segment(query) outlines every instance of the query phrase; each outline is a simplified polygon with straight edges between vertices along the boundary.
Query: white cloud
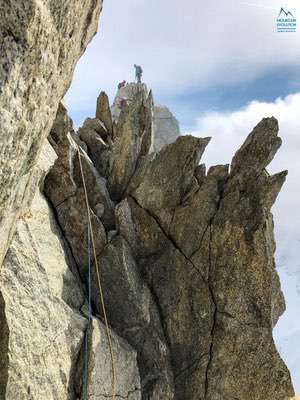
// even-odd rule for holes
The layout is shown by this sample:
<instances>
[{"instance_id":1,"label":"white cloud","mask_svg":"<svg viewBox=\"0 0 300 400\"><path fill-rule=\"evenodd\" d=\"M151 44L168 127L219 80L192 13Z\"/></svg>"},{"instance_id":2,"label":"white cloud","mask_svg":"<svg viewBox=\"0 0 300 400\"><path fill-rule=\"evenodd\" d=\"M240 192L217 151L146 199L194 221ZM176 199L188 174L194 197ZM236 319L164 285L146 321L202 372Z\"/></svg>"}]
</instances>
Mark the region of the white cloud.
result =
<instances>
[{"instance_id":1,"label":"white cloud","mask_svg":"<svg viewBox=\"0 0 300 400\"><path fill-rule=\"evenodd\" d=\"M273 210L277 243L276 259L282 283L282 287L286 298L287 310L275 328L275 337L278 348L282 350L282 355L291 370L296 389L300 392L300 349L299 345L291 351L290 339L295 341L296 336L300 341L300 323L299 316L300 294L299 290L300 274L300 217L299 208L300 186L300 119L299 115L300 105L300 92L283 98L278 98L275 102L269 103L254 101L243 108L233 112L209 112L199 117L197 130L191 134L202 137L212 136L212 140L207 148L202 160L209 165L230 162L235 152L244 141L248 134L259 121L264 117L274 116L278 119L280 128L280 136L283 140L283 144L268 169L272 174L288 168L289 174L275 205Z\"/></svg>"},{"instance_id":2,"label":"white cloud","mask_svg":"<svg viewBox=\"0 0 300 400\"><path fill-rule=\"evenodd\" d=\"M140 63L144 68L144 80L154 89L154 93L178 94L190 89L210 87L217 84L229 84L253 79L274 68L300 64L300 50L299 46L300 28L297 33L283 34L276 33L275 22L279 10L283 6L297 14L300 24L300 6L297 0L258 0L249 2L234 0L213 0L204 3L198 0L189 0L185 2L178 0L105 0L98 34L78 64L73 82L66 101L74 113L81 108L83 103L88 107L94 108L95 98L101 88L108 91L110 95L114 95L116 83L122 79L133 80L133 63Z\"/></svg>"}]
</instances>

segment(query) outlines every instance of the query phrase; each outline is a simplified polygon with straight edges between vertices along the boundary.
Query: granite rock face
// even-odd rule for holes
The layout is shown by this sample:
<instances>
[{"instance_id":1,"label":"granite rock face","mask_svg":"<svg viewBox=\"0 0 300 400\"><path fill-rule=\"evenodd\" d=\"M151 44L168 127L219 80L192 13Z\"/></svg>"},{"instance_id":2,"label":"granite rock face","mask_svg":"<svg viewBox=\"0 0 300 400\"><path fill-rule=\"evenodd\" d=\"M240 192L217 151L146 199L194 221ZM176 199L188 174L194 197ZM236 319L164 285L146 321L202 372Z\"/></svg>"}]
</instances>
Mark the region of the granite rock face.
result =
<instances>
[{"instance_id":1,"label":"granite rock face","mask_svg":"<svg viewBox=\"0 0 300 400\"><path fill-rule=\"evenodd\" d=\"M180 135L180 129L179 124L176 118L166 106L153 104L152 115L152 122L153 126L152 135L152 145L151 150L157 152L165 145L174 142ZM141 93L146 99L149 93L147 86L144 83L142 84L129 83L122 87L118 90L111 109L113 120L117 121L120 115L121 111L120 105L122 100L129 104L133 100L137 93Z\"/></svg>"},{"instance_id":2,"label":"granite rock face","mask_svg":"<svg viewBox=\"0 0 300 400\"><path fill-rule=\"evenodd\" d=\"M44 141L52 127L58 105L70 84L75 64L96 32L102 4L102 0L11 0L0 3L0 31L1 35L0 58L0 115L1 137L0 170L1 191L0 196L0 265L14 231L15 222L23 207L23 197L27 198L32 178L32 168L35 164Z\"/></svg>"},{"instance_id":3,"label":"granite rock face","mask_svg":"<svg viewBox=\"0 0 300 400\"><path fill-rule=\"evenodd\" d=\"M111 370L109 366L109 348L105 331L102 322L94 316L87 353L85 340L88 324L88 318L85 311L85 284L80 278L82 272L74 259L72 251L57 220L57 215L40 192L37 181L37 190L30 205L18 220L14 237L4 260L0 275L1 292L0 297L0 349L1 353L0 370L0 398L10 400L31 400L92 399L104 399L111 395ZM135 351L123 340L112 332L113 349L116 366L116 395L133 400L140 400L140 377L138 371ZM50 145L46 143L37 167L44 172L55 162L55 154ZM80 358L88 356L88 371L85 384L88 391L88 397L84 397L82 382L84 375L84 366ZM84 200L80 207L84 209ZM78 229L77 234L82 234Z\"/></svg>"},{"instance_id":4,"label":"granite rock face","mask_svg":"<svg viewBox=\"0 0 300 400\"><path fill-rule=\"evenodd\" d=\"M109 102L108 96L104 93L106 92L101 92L97 100L96 115L96 119L100 120L103 124L108 134L108 135L113 136L113 128L112 117Z\"/></svg>"},{"instance_id":5,"label":"granite rock face","mask_svg":"<svg viewBox=\"0 0 300 400\"><path fill-rule=\"evenodd\" d=\"M126 85L118 89L118 90L113 103L111 107L111 112L113 121L117 121L120 115L122 109L121 102L124 99L126 104L130 104L137 94L141 94L145 99L148 95L148 91L149 92L146 84L144 83L140 84L132 83L127 83ZM99 98L102 95L100 94Z\"/></svg>"},{"instance_id":6,"label":"granite rock face","mask_svg":"<svg viewBox=\"0 0 300 400\"><path fill-rule=\"evenodd\" d=\"M86 245L86 234L83 228L86 224L82 188L78 166L78 151L83 161L94 228L97 236L97 256L108 319L113 330L130 344L136 352L141 384L141 399L208 400L234 399L247 400L277 400L288 399L294 395L289 373L276 350L272 336L272 330L285 306L274 262L275 247L271 209L285 179L286 171L270 176L265 170L281 143L278 134L278 122L273 118L263 119L254 129L234 157L231 165L218 165L207 169L198 163L210 139L184 136L165 146L157 153L152 153L148 138L153 138L152 102L143 86L137 84L136 92L130 102L121 111L116 125L104 120L109 114L104 95L98 105L105 113L86 123L77 134L73 132L65 110L60 110L56 119L61 121L60 111L69 123L60 125L58 143L67 143L56 148L58 158L45 180L45 193L55 209L66 239L78 264L81 280L85 280L87 260L83 249ZM99 300L99 289L94 265L92 276L92 306L94 315L104 316ZM63 173L60 166L66 159L68 164ZM70 193L64 198L56 199L59 194ZM106 168L98 159L106 159ZM142 146L144 134L148 145ZM109 125L113 126L113 136L109 131ZM79 143L79 148L72 146L72 142ZM75 147L77 156L72 153Z\"/></svg>"},{"instance_id":7,"label":"granite rock face","mask_svg":"<svg viewBox=\"0 0 300 400\"><path fill-rule=\"evenodd\" d=\"M134 173L139 159L143 155L148 154L151 146L152 138L152 97L150 93L147 99L142 92L138 92L136 96L122 111L119 117L116 129L114 140L112 143L112 149L109 164L110 164L109 177L109 187L113 200L120 200L125 192Z\"/></svg>"},{"instance_id":8,"label":"granite rock face","mask_svg":"<svg viewBox=\"0 0 300 400\"><path fill-rule=\"evenodd\" d=\"M156 105L154 109L154 117L153 121L154 125L154 138L153 147L154 151L159 151L164 145L169 144L175 141L180 135L180 129L179 124L177 120L170 110L166 106Z\"/></svg>"},{"instance_id":9,"label":"granite rock face","mask_svg":"<svg viewBox=\"0 0 300 400\"><path fill-rule=\"evenodd\" d=\"M83 384L84 370L85 349L83 346L80 360L81 368L77 370L80 374L77 377L76 390L78 397L83 400L89 399L93 400L100 399L112 398L112 364L106 332L105 326L97 319L93 318L89 329L88 352L88 361L86 371L86 380ZM131 400L141 400L140 378L137 366L136 353L126 342L115 334L112 334L112 349L115 368L115 397Z\"/></svg>"},{"instance_id":10,"label":"granite rock face","mask_svg":"<svg viewBox=\"0 0 300 400\"><path fill-rule=\"evenodd\" d=\"M73 383L77 357L80 350L87 321L80 315L79 310L84 302L83 292L77 279L75 265L70 254L64 250L64 242L48 204L38 190L35 195L31 206L27 211L18 221L15 235L4 260L0 276L2 312L0 325L7 328L5 348L1 345L1 374L0 395L1 399L57 399L74 397L74 390ZM1 328L1 341L5 338Z\"/></svg>"},{"instance_id":11,"label":"granite rock face","mask_svg":"<svg viewBox=\"0 0 300 400\"><path fill-rule=\"evenodd\" d=\"M113 329L129 343L138 353L137 357L141 379L143 398L162 399L173 399L173 375L171 370L169 350L161 323L159 311L152 294L142 278L141 273L133 256L130 245L117 231L117 208L112 199L121 198L127 182L129 169L115 166L126 164L133 174L140 158L144 157L141 150L144 136L152 134L148 124L149 100L138 94L134 102L120 116L114 142L108 137L102 141L109 149L111 171L109 177L116 177L108 182L95 168L82 147L76 147L71 121L67 116L64 106L60 105L55 123L50 135L50 140L59 156L45 179L45 193L55 209L59 223L75 258L82 281L86 279L88 262L87 255L88 232L86 228L88 223L81 175L78 165L78 152L80 152L91 211L93 229L95 236L96 252L101 269L102 279L105 284L103 289L108 318ZM93 308L97 315L103 315L95 267L92 273L92 296ZM89 135L83 134L84 127L79 130L80 138L87 140L88 148L92 158L98 154L98 147L89 146ZM118 138L126 144L127 153L119 145ZM100 136L94 128L93 134ZM135 147L135 151L131 153L131 146ZM68 190L71 186L73 191Z\"/></svg>"}]
</instances>

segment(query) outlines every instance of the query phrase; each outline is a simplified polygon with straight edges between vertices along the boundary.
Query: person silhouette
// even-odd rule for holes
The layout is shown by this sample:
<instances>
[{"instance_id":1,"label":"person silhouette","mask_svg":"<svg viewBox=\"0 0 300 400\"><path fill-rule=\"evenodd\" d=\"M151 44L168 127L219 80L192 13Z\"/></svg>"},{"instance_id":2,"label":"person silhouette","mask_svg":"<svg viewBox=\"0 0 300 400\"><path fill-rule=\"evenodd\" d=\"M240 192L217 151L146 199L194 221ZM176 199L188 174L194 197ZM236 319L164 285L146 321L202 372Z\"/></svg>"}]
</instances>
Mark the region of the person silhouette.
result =
<instances>
[{"instance_id":1,"label":"person silhouette","mask_svg":"<svg viewBox=\"0 0 300 400\"><path fill-rule=\"evenodd\" d=\"M123 81L118 84L118 89L120 89L125 86L126 82L124 79Z\"/></svg>"},{"instance_id":2,"label":"person silhouette","mask_svg":"<svg viewBox=\"0 0 300 400\"><path fill-rule=\"evenodd\" d=\"M135 72L135 76L137 83L139 83L140 85L141 81L141 80L143 72L142 67L138 65L134 64Z\"/></svg>"}]
</instances>

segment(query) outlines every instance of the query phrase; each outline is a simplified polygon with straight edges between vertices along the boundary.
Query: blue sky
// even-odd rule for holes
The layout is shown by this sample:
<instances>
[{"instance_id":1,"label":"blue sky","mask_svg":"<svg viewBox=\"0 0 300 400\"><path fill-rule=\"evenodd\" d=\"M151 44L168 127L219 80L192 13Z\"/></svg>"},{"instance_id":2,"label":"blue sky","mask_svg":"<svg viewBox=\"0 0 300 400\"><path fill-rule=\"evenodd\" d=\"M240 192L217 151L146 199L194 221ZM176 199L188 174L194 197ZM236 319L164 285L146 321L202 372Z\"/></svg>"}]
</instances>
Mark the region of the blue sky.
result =
<instances>
[{"instance_id":1,"label":"blue sky","mask_svg":"<svg viewBox=\"0 0 300 400\"><path fill-rule=\"evenodd\" d=\"M281 0L248 1L230 0L211 0L203 6L203 2L198 0L188 0L184 2L177 0L105 0L98 33L79 62L71 88L66 97L67 103L77 125L88 113L93 114L95 99L102 88L113 98L118 81L125 79L131 81L134 76L133 64L137 63L143 65L145 82L153 89L155 97L158 102L170 105L180 121L183 130L192 127L199 112L213 108L232 108L237 107L254 98L266 100L274 99L279 95L287 94L289 86L300 86L300 80L296 73L300 63L299 34L277 34L276 29L276 19L282 4ZM297 13L297 0L287 0L283 6Z\"/></svg>"},{"instance_id":2,"label":"blue sky","mask_svg":"<svg viewBox=\"0 0 300 400\"><path fill-rule=\"evenodd\" d=\"M296 0L211 0L205 3L197 0L105 0L98 33L77 65L71 87L66 96L66 102L71 116L78 128L86 117L94 115L97 95L104 89L113 101L117 83L122 80L132 81L134 77L133 63L143 65L145 82L153 89L156 102L168 106L178 119L183 133L190 132L198 136L213 136L203 160L209 164L227 163L253 127L262 117L274 115L280 121L280 134L283 139L283 145L270 168L271 173L289 168L289 176L273 210L275 221L277 244L276 259L287 303L287 310L275 329L275 337L278 349L291 370L296 389L300 394L300 322L299 318L300 296L300 217L298 212L300 171L300 6ZM299 26L296 33L276 33L276 19L281 8L292 11L297 18Z\"/></svg>"},{"instance_id":3,"label":"blue sky","mask_svg":"<svg viewBox=\"0 0 300 400\"><path fill-rule=\"evenodd\" d=\"M167 104L172 110L179 120L183 132L195 129L196 120L203 112L212 111L233 111L245 105L254 99L258 100L271 102L280 96L284 97L292 93L297 93L300 89L300 80L296 81L299 76L299 66L287 67L282 68L277 68L271 69L266 73L254 80L240 82L236 84L226 85L226 83L204 89L199 88L195 88L177 96L164 96L163 94L157 97L158 101L163 104Z\"/></svg>"}]
</instances>

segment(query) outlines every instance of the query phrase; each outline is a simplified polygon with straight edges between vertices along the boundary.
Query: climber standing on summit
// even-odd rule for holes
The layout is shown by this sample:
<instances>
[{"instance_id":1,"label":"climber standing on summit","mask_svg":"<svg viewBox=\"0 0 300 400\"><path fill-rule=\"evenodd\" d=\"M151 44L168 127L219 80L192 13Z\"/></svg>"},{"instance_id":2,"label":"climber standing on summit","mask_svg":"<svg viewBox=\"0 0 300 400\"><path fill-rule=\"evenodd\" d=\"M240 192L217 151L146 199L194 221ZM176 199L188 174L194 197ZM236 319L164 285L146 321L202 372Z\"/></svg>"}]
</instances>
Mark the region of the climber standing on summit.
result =
<instances>
[{"instance_id":1,"label":"climber standing on summit","mask_svg":"<svg viewBox=\"0 0 300 400\"><path fill-rule=\"evenodd\" d=\"M135 76L138 84L139 83L140 85L141 81L141 80L143 72L142 67L138 65L134 64L135 72Z\"/></svg>"}]
</instances>

